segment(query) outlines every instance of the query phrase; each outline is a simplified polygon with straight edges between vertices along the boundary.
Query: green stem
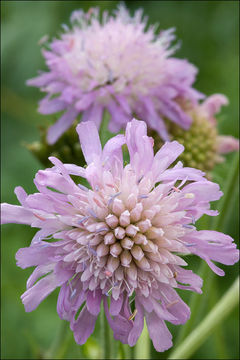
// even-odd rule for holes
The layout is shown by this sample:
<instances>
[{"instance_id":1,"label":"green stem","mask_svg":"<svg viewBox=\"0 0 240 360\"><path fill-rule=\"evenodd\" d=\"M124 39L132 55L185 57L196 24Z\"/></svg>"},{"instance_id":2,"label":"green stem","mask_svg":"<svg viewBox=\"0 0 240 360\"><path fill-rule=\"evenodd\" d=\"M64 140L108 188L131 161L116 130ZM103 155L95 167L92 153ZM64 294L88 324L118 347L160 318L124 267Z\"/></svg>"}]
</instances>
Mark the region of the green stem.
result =
<instances>
[{"instance_id":1,"label":"green stem","mask_svg":"<svg viewBox=\"0 0 240 360\"><path fill-rule=\"evenodd\" d=\"M131 347L130 348L130 359L135 359L135 346Z\"/></svg>"},{"instance_id":2,"label":"green stem","mask_svg":"<svg viewBox=\"0 0 240 360\"><path fill-rule=\"evenodd\" d=\"M111 359L112 347L112 345L110 337L110 330L109 325L104 311L103 304L101 310L100 314L101 330L101 338L102 354L102 358L105 359Z\"/></svg>"},{"instance_id":3,"label":"green stem","mask_svg":"<svg viewBox=\"0 0 240 360\"><path fill-rule=\"evenodd\" d=\"M135 359L150 359L150 340L147 328L146 322L144 320L144 327L141 335L136 345L135 346Z\"/></svg>"},{"instance_id":4,"label":"green stem","mask_svg":"<svg viewBox=\"0 0 240 360\"><path fill-rule=\"evenodd\" d=\"M209 336L212 332L231 312L237 305L239 301L239 276L227 292L222 298L199 325L196 329L192 331L190 335L173 351L168 359L188 359L202 344Z\"/></svg>"},{"instance_id":5,"label":"green stem","mask_svg":"<svg viewBox=\"0 0 240 360\"><path fill-rule=\"evenodd\" d=\"M119 344L119 357L117 358L122 359L126 359L126 355L125 351L124 346L120 341Z\"/></svg>"},{"instance_id":6,"label":"green stem","mask_svg":"<svg viewBox=\"0 0 240 360\"><path fill-rule=\"evenodd\" d=\"M50 347L45 353L43 356L44 359L52 359L56 358L56 354L59 350L59 349L63 342L66 337L66 334L69 332L68 327L69 329L69 324L67 321L61 320L59 329L58 330L56 336L53 341Z\"/></svg>"},{"instance_id":7,"label":"green stem","mask_svg":"<svg viewBox=\"0 0 240 360\"><path fill-rule=\"evenodd\" d=\"M219 359L229 359L229 358L225 342L225 339L222 324L219 324L221 325L217 326L213 334L214 338L216 353L216 357ZM217 302L219 297L218 295L217 282L216 280L212 282L211 293L211 294L208 305L210 305L212 309Z\"/></svg>"},{"instance_id":8,"label":"green stem","mask_svg":"<svg viewBox=\"0 0 240 360\"><path fill-rule=\"evenodd\" d=\"M226 182L226 185L224 189L224 194L219 203L219 214L218 216L214 218L214 220L212 224L212 228L217 230L219 231L223 231L224 227L228 212L227 210L229 206L232 202L232 196L233 198L235 188L238 183L239 167L239 153L236 153L233 160L230 168L230 172Z\"/></svg>"}]
</instances>

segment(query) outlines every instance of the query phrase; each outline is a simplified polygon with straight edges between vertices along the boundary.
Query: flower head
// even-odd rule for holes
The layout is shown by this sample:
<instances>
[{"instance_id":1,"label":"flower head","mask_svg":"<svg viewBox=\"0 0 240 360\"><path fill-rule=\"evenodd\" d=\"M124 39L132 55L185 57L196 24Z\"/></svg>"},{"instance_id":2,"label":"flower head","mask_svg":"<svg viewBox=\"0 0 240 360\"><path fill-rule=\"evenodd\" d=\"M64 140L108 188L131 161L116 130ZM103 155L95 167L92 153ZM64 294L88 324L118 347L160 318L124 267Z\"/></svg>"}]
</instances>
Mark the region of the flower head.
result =
<instances>
[{"instance_id":1,"label":"flower head","mask_svg":"<svg viewBox=\"0 0 240 360\"><path fill-rule=\"evenodd\" d=\"M151 339L157 351L163 351L172 346L171 335L165 324L165 320L177 324L185 323L191 314L189 309L174 289L178 288L201 292L202 279L191 271L183 268L187 264L181 256L189 253L196 254L206 261L213 271L221 276L225 274L213 261L229 265L238 261L239 253L230 236L214 231L197 231L194 224L203 214L213 216L217 215L217 211L210 210L208 202L218 200L222 194L217 184L207 181L200 170L184 168L180 161L173 167L168 167L174 162L184 149L182 145L175 141L166 144L153 156L153 139L147 136L147 128L144 122L134 120L127 124L125 135L118 135L109 140L102 151L96 125L92 122L82 122L77 128L83 153L87 163L86 169L70 164L64 164L54 157L49 158L54 166L37 172L34 182L39 192L28 196L20 186L14 190L22 206L2 204L2 223L13 222L27 224L40 229L34 237L30 246L19 250L16 255L17 263L22 268L37 266L27 282L27 290L21 297L27 312L34 310L45 297L57 287L61 287L58 299L57 310L60 317L69 321L77 343L82 345L93 331L102 300L104 305L106 316L116 339L133 347L141 333L145 316ZM130 163L124 167L121 146L127 145L130 157ZM71 175L79 176L86 179L90 186L86 187L73 181Z\"/></svg>"},{"instance_id":2,"label":"flower head","mask_svg":"<svg viewBox=\"0 0 240 360\"><path fill-rule=\"evenodd\" d=\"M194 104L184 103L181 105L186 113L192 118L192 123L189 129L185 130L175 124L169 123L168 126L168 130L171 138L184 145L185 151L180 155L179 160L183 161L183 165L197 168L208 172L212 170L215 164L225 161L221 154L224 154L239 150L239 140L231 136L223 135L218 134L216 115L220 110L222 106L228 104L228 99L223 94L215 94L210 96L201 103ZM156 151L163 145L163 141L161 140L156 132L150 130L150 134L154 137Z\"/></svg>"},{"instance_id":3,"label":"flower head","mask_svg":"<svg viewBox=\"0 0 240 360\"><path fill-rule=\"evenodd\" d=\"M48 95L40 102L39 111L44 114L50 114L64 111L56 123L48 131L48 143L53 144L68 128L80 113L82 121L94 121L98 127L101 122L103 110L107 110L111 117L109 127L111 131L116 132L125 127L128 121L136 114L140 118L144 118L150 127L158 132L164 141L169 139L163 117L167 117L172 121L185 129L189 128L192 119L180 107L177 100L185 99L194 102L203 95L191 88L197 72L196 68L187 61L171 57L176 47L171 44L175 37L172 29L155 34L156 26L147 27L147 18L142 16L142 10L137 10L132 18L124 6L120 5L113 15L104 12L101 19L98 8L90 9L86 14L81 10L74 12L71 17L71 29L65 26L63 34L58 38L49 43L42 51L49 71L43 72L36 78L29 80L28 84L38 87Z\"/></svg>"}]
</instances>

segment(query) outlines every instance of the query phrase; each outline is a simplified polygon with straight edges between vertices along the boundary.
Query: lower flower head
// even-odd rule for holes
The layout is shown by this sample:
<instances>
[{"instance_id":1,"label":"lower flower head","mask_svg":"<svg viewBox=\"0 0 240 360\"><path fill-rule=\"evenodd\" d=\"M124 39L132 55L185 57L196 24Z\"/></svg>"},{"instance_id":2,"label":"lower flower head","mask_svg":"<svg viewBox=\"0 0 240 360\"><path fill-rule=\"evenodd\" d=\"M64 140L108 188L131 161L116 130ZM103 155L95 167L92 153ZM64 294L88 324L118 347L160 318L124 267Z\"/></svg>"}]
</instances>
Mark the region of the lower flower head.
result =
<instances>
[{"instance_id":1,"label":"lower flower head","mask_svg":"<svg viewBox=\"0 0 240 360\"><path fill-rule=\"evenodd\" d=\"M38 171L35 178L35 184L39 192L28 196L22 188L17 187L15 191L22 206L2 204L2 223L13 222L27 224L40 229L34 237L31 245L18 251L16 255L17 263L22 268L37 266L27 283L27 291L21 296L27 312L34 310L45 297L57 287L61 287L58 299L57 311L60 317L69 321L77 343L83 344L94 330L95 322L99 313L101 301L103 301L106 316L113 330L115 339L133 346L142 332L145 316L151 339L157 351L163 351L172 346L171 335L165 324L166 320L178 325L186 322L190 315L190 310L174 289L178 288L201 292L202 280L190 271L181 267L187 265L181 255L192 253L202 257L218 275L224 275L223 271L215 265L213 261L229 265L238 261L239 253L231 237L214 231L196 231L195 222L204 214L215 216L217 212L209 209L209 202L218 200L222 194L217 184L207 181L201 171L191 168L184 168L181 162L169 168L185 148L176 141L165 144L154 157L153 148L153 139L147 136L146 123L134 120L126 125L126 135L118 135L109 140L102 151L96 126L91 122L80 123L77 128L83 153L88 166L84 168L71 164L64 164L54 157L49 157L54 167ZM121 147L127 145L130 158L130 163L124 167ZM73 175L86 180L88 185L77 184L71 179Z\"/></svg>"}]
</instances>

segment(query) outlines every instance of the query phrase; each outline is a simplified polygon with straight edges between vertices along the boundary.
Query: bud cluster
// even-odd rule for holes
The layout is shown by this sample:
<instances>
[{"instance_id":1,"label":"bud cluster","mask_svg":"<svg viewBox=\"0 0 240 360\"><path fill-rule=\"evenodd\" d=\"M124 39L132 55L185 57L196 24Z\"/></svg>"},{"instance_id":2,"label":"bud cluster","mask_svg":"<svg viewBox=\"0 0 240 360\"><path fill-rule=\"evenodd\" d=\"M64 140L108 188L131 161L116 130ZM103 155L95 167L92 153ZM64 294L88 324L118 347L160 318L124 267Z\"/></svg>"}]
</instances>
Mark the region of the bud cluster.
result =
<instances>
[{"instance_id":1,"label":"bud cluster","mask_svg":"<svg viewBox=\"0 0 240 360\"><path fill-rule=\"evenodd\" d=\"M48 128L42 126L39 128L40 132L40 140L29 144L25 145L37 159L41 162L43 166L47 167L51 166L51 162L47 159L51 156L56 157L65 163L76 163L80 164L84 163L84 160L80 145L78 136L76 132L76 128L77 122L75 121L73 125L60 137L56 143L52 145L48 144L47 139L47 134Z\"/></svg>"},{"instance_id":2,"label":"bud cluster","mask_svg":"<svg viewBox=\"0 0 240 360\"><path fill-rule=\"evenodd\" d=\"M172 139L176 140L184 146L185 150L177 159L183 162L184 166L189 167L197 168L203 171L208 172L212 170L214 166L218 161L219 158L218 153L217 130L215 125L209 121L209 119L200 114L197 110L191 110L192 122L191 126L188 131L183 129L176 124L168 123L169 131ZM154 149L156 153L160 149L163 144L162 140L158 136L157 132L152 131L148 134L154 138Z\"/></svg>"}]
</instances>

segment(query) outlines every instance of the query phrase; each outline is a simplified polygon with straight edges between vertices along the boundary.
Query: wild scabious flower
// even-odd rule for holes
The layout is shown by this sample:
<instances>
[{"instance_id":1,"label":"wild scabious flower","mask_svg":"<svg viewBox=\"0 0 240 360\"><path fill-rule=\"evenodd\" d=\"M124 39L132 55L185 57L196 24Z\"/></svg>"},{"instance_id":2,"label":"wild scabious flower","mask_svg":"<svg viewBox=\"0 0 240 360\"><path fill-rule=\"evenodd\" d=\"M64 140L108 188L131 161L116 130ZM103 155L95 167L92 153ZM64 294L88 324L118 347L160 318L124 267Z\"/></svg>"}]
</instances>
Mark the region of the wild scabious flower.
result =
<instances>
[{"instance_id":1,"label":"wild scabious flower","mask_svg":"<svg viewBox=\"0 0 240 360\"><path fill-rule=\"evenodd\" d=\"M215 216L218 212L210 209L209 202L217 200L223 195L218 185L205 179L202 171L191 168L184 168L180 161L173 167L169 167L183 151L184 147L175 141L166 144L153 156L153 139L147 136L147 128L144 122L133 120L127 124L125 135L118 135L109 140L102 151L96 125L92 122L83 122L76 127L87 164L86 168L70 164L64 164L54 157L49 158L54 166L37 172L34 182L39 192L28 196L21 187L16 187L15 192L22 206L2 204L2 223L12 222L32 225L40 229L34 237L30 246L19 250L16 255L17 263L22 268L37 266L27 282L27 290L21 297L27 312L34 310L44 298L57 287L61 287L58 298L57 311L61 318L69 321L77 343L82 345L94 330L95 323L103 301L106 316L116 339L131 346L135 344L142 331L145 316L150 336L157 351L163 351L172 346L172 337L165 323L184 324L190 316L190 310L174 289L186 289L201 293L202 279L190 270L185 270L182 266L188 265L181 256L190 253L197 255L206 261L212 270L220 276L225 274L213 261L229 265L238 261L239 253L230 236L214 231L197 231L194 224L204 214ZM124 167L121 146L127 145L130 157L130 163ZM72 180L71 174L87 180L89 187L77 184Z\"/></svg>"},{"instance_id":2,"label":"wild scabious flower","mask_svg":"<svg viewBox=\"0 0 240 360\"><path fill-rule=\"evenodd\" d=\"M223 105L227 105L228 101L227 97L221 94L214 94L205 99L203 102L195 104L188 103L184 103L181 105L184 110L192 119L192 123L189 129L185 130L175 124L168 122L168 130L171 139L173 139L184 145L185 151L180 155L179 160L183 161L184 166L196 167L201 170L209 172L213 169L215 164L222 162L224 159L223 154L239 150L239 140L231 136L223 135L218 134L216 115L220 110ZM155 152L163 145L163 142L155 131L150 131L150 135L154 136L155 144Z\"/></svg>"},{"instance_id":3,"label":"wild scabious flower","mask_svg":"<svg viewBox=\"0 0 240 360\"><path fill-rule=\"evenodd\" d=\"M40 101L39 112L45 114L63 113L55 124L49 128L47 140L49 144L53 144L71 125L76 118L81 114L81 121L94 121L99 128L105 109L111 116L109 126L110 131L116 132L125 127L128 121L135 115L139 118L145 119L150 128L157 131L164 141L169 140L163 117L166 117L183 128L188 129L191 123L191 119L178 104L178 100L187 100L195 103L202 95L192 88L197 69L186 60L178 59L172 56L176 48L170 44L175 38L172 28L155 35L156 26L147 27L147 18L142 16L142 10L137 10L132 18L124 6L120 5L113 15L104 12L101 18L97 8L91 9L86 13L81 10L73 12L71 19L71 28L64 26L64 32L57 38L47 44L42 51L48 68L48 72L43 72L37 77L28 81L28 84L38 87L48 95Z\"/></svg>"}]
</instances>

